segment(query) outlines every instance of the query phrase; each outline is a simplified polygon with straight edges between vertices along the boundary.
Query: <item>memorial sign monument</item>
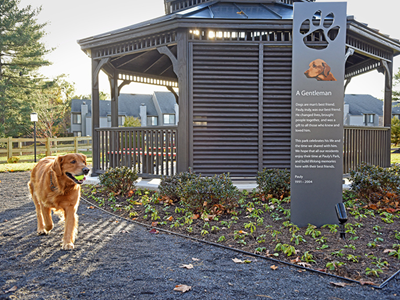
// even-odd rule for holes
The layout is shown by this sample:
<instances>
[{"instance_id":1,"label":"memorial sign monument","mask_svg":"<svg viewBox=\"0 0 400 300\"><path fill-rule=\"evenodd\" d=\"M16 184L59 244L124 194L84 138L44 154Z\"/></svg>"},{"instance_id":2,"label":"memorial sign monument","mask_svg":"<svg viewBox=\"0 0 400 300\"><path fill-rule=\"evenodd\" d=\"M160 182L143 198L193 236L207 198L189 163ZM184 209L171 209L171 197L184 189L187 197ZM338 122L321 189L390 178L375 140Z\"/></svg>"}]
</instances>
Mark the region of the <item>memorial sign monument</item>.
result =
<instances>
[{"instance_id":1,"label":"memorial sign monument","mask_svg":"<svg viewBox=\"0 0 400 300\"><path fill-rule=\"evenodd\" d=\"M306 226L310 223L317 226L339 223L335 212L335 205L342 200L343 152L343 115L344 93L345 47L346 29L346 3L341 2L333 3L294 3L292 73L292 87L291 162L291 222L301 227Z\"/></svg>"}]
</instances>

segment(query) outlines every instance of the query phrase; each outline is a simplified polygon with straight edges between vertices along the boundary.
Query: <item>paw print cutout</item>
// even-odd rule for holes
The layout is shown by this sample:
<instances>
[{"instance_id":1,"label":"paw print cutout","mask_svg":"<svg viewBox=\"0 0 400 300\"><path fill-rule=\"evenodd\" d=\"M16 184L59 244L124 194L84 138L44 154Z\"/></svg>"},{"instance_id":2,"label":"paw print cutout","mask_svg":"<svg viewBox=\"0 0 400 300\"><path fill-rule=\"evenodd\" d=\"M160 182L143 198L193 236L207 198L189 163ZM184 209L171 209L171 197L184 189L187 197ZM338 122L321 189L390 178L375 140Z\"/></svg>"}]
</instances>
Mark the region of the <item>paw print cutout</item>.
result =
<instances>
[{"instance_id":1,"label":"paw print cutout","mask_svg":"<svg viewBox=\"0 0 400 300\"><path fill-rule=\"evenodd\" d=\"M310 48L320 50L324 49L328 47L330 42L333 42L339 34L340 26L333 26L335 17L333 13L329 13L323 19L321 10L314 13L312 20L308 19L304 20L300 28L300 33L304 36L303 41L306 46Z\"/></svg>"}]
</instances>

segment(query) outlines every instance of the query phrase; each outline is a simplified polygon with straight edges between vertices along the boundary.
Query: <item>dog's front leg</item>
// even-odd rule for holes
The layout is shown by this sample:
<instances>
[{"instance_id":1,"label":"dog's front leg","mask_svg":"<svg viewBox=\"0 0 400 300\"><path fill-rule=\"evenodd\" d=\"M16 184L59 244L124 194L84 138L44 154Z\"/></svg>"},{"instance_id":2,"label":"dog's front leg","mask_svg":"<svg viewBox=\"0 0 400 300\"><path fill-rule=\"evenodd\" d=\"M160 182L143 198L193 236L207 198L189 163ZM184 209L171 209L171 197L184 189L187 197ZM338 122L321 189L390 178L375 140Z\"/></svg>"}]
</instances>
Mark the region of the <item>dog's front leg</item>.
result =
<instances>
[{"instance_id":1,"label":"dog's front leg","mask_svg":"<svg viewBox=\"0 0 400 300\"><path fill-rule=\"evenodd\" d=\"M51 214L51 209L47 207L41 206L41 209L44 222L44 227L48 235L53 228L54 227Z\"/></svg>"},{"instance_id":2,"label":"dog's front leg","mask_svg":"<svg viewBox=\"0 0 400 300\"><path fill-rule=\"evenodd\" d=\"M74 244L78 226L78 217L76 213L76 209L74 207L70 206L65 209L65 228L62 247L65 250L69 250L74 249Z\"/></svg>"}]
</instances>

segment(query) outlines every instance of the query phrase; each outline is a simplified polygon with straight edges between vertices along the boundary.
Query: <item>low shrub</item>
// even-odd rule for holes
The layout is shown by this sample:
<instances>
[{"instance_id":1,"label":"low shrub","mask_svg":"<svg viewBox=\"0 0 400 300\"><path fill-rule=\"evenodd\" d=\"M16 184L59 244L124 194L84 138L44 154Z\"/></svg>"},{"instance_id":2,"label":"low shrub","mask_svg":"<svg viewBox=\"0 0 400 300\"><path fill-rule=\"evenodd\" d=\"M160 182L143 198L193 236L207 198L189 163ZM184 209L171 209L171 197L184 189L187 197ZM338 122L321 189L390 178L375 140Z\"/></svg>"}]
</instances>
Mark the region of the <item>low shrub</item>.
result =
<instances>
[{"instance_id":1,"label":"low shrub","mask_svg":"<svg viewBox=\"0 0 400 300\"><path fill-rule=\"evenodd\" d=\"M108 191L116 195L120 194L125 195L131 190L135 188L136 182L138 178L137 171L136 169L131 169L127 167L123 166L123 167L110 168L104 173L99 176L99 180L101 185Z\"/></svg>"},{"instance_id":2,"label":"low shrub","mask_svg":"<svg viewBox=\"0 0 400 300\"><path fill-rule=\"evenodd\" d=\"M177 185L177 194L180 199L180 202L189 210L193 212L217 214L221 214L227 210L230 210L237 206L239 194L239 190L234 186L228 174L223 174L219 175L216 175L212 177L202 177L198 176L193 178L182 184Z\"/></svg>"},{"instance_id":3,"label":"low shrub","mask_svg":"<svg viewBox=\"0 0 400 300\"><path fill-rule=\"evenodd\" d=\"M290 172L285 169L265 169L259 173L256 179L257 183L257 187L260 193L266 195L271 194L275 198L284 198L290 194Z\"/></svg>"},{"instance_id":4,"label":"low shrub","mask_svg":"<svg viewBox=\"0 0 400 300\"><path fill-rule=\"evenodd\" d=\"M200 175L196 174L190 170L188 171L190 172L183 172L176 174L172 176L163 176L160 183L158 187L160 195L163 196L167 197L172 200L179 200L179 197L177 193L177 187L183 185L187 182L200 176Z\"/></svg>"},{"instance_id":5,"label":"low shrub","mask_svg":"<svg viewBox=\"0 0 400 300\"><path fill-rule=\"evenodd\" d=\"M364 200L372 202L378 202L384 198L398 198L400 187L400 165L396 164L389 168L385 168L363 163L354 170L350 171L351 191L357 194L357 196Z\"/></svg>"},{"instance_id":6,"label":"low shrub","mask_svg":"<svg viewBox=\"0 0 400 300\"><path fill-rule=\"evenodd\" d=\"M18 163L20 159L21 158L13 156L7 159L7 163Z\"/></svg>"}]
</instances>

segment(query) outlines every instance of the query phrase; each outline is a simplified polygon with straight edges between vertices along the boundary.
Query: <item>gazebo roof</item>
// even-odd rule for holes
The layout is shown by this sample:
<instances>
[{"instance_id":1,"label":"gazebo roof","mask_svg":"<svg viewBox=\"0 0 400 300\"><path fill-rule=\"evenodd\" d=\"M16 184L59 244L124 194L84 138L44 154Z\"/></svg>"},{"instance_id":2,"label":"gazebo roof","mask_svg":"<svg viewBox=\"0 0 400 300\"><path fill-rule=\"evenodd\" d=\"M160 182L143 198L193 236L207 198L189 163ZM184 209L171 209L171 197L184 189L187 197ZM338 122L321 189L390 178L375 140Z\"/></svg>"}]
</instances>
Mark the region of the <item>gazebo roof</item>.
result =
<instances>
[{"instance_id":1,"label":"gazebo roof","mask_svg":"<svg viewBox=\"0 0 400 300\"><path fill-rule=\"evenodd\" d=\"M209 2L170 14L146 21L108 32L84 39L79 40L78 43L82 45L87 41L104 38L112 35L125 33L145 29L151 26L159 25L172 20L179 20L186 19L200 21L200 19L218 19L241 20L247 19L262 20L272 20L293 19L293 6L281 3L239 3L223 2L217 0L215 1Z\"/></svg>"},{"instance_id":2,"label":"gazebo roof","mask_svg":"<svg viewBox=\"0 0 400 300\"><path fill-rule=\"evenodd\" d=\"M94 36L78 40L83 50L91 47L93 41L107 39L111 36L120 35L131 34L148 29L155 26L163 25L168 22L180 20L190 20L199 22L212 19L216 21L219 20L240 21L253 20L293 20L293 5L287 4L274 0L259 0L255 1L249 0L215 0L177 11L173 13L143 22ZM380 33L378 29L369 28L368 24L356 21L354 16L348 16L348 28L352 25L360 28L386 41L396 48L395 55L400 54L400 43L398 39L392 38L385 34ZM166 2L174 2L170 1L166 0ZM302 1L307 3L307 0Z\"/></svg>"},{"instance_id":3,"label":"gazebo roof","mask_svg":"<svg viewBox=\"0 0 400 300\"><path fill-rule=\"evenodd\" d=\"M177 78L169 58L156 50L160 47L165 46L176 56L177 50L177 32L182 29L187 29L192 33L201 29L202 38L208 39L207 30L235 31L243 35L245 31L266 31L275 30L279 35L284 31L290 42L293 19L293 4L286 4L296 2L313 2L313 0L165 0L166 10L171 11L169 14L150 20L87 38L78 41L82 50L95 59L110 59L102 69L110 76L116 69L120 72L119 79L168 86L177 86ZM393 56L400 54L400 41L369 27L367 24L356 21L353 16L347 16L347 45L357 51L346 62L346 79L369 71L378 68L381 60L391 61Z\"/></svg>"},{"instance_id":4,"label":"gazebo roof","mask_svg":"<svg viewBox=\"0 0 400 300\"><path fill-rule=\"evenodd\" d=\"M224 19L257 19L261 20L270 19L293 19L293 9L291 5L280 3L246 3L224 2L214 1L206 4L200 5L191 9L188 9L181 12L185 18L201 18Z\"/></svg>"}]
</instances>

